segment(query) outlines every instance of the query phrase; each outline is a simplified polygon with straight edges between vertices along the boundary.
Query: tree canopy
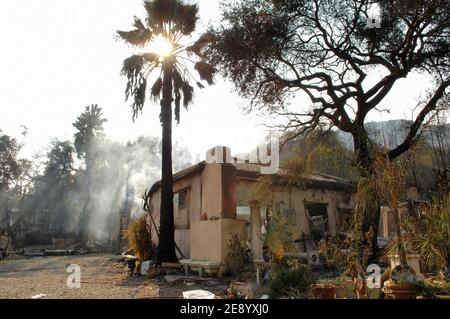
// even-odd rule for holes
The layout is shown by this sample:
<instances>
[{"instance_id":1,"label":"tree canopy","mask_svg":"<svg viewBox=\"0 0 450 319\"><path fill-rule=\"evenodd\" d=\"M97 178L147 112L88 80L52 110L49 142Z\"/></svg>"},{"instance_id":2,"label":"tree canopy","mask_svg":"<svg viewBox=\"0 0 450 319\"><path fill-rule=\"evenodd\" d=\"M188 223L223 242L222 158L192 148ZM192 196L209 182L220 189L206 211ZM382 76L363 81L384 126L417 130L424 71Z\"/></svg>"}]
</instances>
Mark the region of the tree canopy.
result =
<instances>
[{"instance_id":1,"label":"tree canopy","mask_svg":"<svg viewBox=\"0 0 450 319\"><path fill-rule=\"evenodd\" d=\"M202 50L210 63L218 68L235 83L237 89L242 96L251 99L251 108L261 108L287 117L287 124L283 129L296 130L300 134L314 130L321 123L352 134L359 163L366 167L370 166L374 160L369 151L367 134L364 123L368 114L377 109L398 80L405 78L413 72L423 72L433 77L436 84L426 101L420 104L415 118L405 139L397 146L387 151L388 158L394 159L410 148L427 116L438 107L444 98L443 107L449 108L447 90L449 84L450 4L448 0L288 0L240 0L223 3L222 25L211 29L207 35L209 43ZM290 102L300 94L310 100L310 108L306 110L302 107L288 108ZM412 104L411 110L417 106Z\"/></svg>"},{"instance_id":2,"label":"tree canopy","mask_svg":"<svg viewBox=\"0 0 450 319\"><path fill-rule=\"evenodd\" d=\"M95 140L104 136L103 132L104 128L103 126L107 121L107 119L103 118L102 112L102 108L96 104L90 106L86 106L85 111L78 117L76 122L72 124L77 130L75 136L75 140L74 144L79 158L83 157L88 153L90 148Z\"/></svg>"},{"instance_id":3,"label":"tree canopy","mask_svg":"<svg viewBox=\"0 0 450 319\"><path fill-rule=\"evenodd\" d=\"M0 192L7 192L11 187L16 180L20 177L21 173L21 162L18 156L21 146L16 139L8 135L0 135Z\"/></svg>"},{"instance_id":4,"label":"tree canopy","mask_svg":"<svg viewBox=\"0 0 450 319\"><path fill-rule=\"evenodd\" d=\"M123 61L122 74L128 78L126 90L126 99L133 97L132 111L134 120L142 110L149 92L151 97L157 100L161 98L163 93L163 76L162 68L169 59L172 67L170 71L173 90L172 94L175 102L175 117L178 123L180 119L180 108L181 102L186 109L194 99L194 87L190 84L193 80L199 88L204 88L202 81L212 85L215 69L206 62L205 58L198 50L197 46L188 43L186 38L194 32L199 18L198 13L199 9L197 4L189 4L179 0L145 0L144 5L146 13L145 21L135 16L133 25L134 29L130 31L117 31L119 38L131 45L139 48L143 48L159 37L164 37L172 47L172 51L169 57L162 57L154 52L149 52L133 55ZM153 73L159 74L148 90L148 77ZM193 69L198 73L198 77L188 68L188 64L193 64Z\"/></svg>"},{"instance_id":5,"label":"tree canopy","mask_svg":"<svg viewBox=\"0 0 450 319\"><path fill-rule=\"evenodd\" d=\"M45 166L44 177L50 179L54 182L62 182L66 181L69 182L73 178L73 174L75 170L74 158L75 150L70 141L61 141L55 140L51 142L51 148L47 154L47 161Z\"/></svg>"}]
</instances>

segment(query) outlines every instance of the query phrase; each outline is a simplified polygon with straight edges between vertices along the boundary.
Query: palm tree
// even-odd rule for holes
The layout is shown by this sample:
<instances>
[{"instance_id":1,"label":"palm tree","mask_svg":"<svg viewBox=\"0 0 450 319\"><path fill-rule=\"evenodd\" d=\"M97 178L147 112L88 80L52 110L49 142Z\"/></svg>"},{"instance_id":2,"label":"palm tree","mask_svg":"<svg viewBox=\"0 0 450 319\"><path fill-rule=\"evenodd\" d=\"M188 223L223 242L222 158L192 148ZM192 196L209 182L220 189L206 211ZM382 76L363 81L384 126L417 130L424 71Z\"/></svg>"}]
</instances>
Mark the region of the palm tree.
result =
<instances>
[{"instance_id":1,"label":"palm tree","mask_svg":"<svg viewBox=\"0 0 450 319\"><path fill-rule=\"evenodd\" d=\"M95 184L93 188L92 178L93 176L92 172L95 163L96 151L96 147L95 143L104 136L103 129L104 131L103 124L108 121L104 117L103 119L102 110L96 103L90 106L87 106L84 112L78 117L76 122L72 125L78 130L75 134L75 140L74 145L79 159L84 158L86 168L84 174L85 175L83 188L87 190L88 197L85 200L80 217L78 228L79 236L82 243L86 243L88 239L88 234L89 218L88 209L91 199L90 194L94 192Z\"/></svg>"},{"instance_id":2,"label":"palm tree","mask_svg":"<svg viewBox=\"0 0 450 319\"><path fill-rule=\"evenodd\" d=\"M72 125L78 130L75 134L75 140L74 144L79 158L85 158L86 170L89 172L93 163L92 148L97 139L104 137L103 130L104 132L103 124L108 120L103 118L102 109L96 103L90 106L86 106L85 112L78 116L77 121Z\"/></svg>"},{"instance_id":3,"label":"palm tree","mask_svg":"<svg viewBox=\"0 0 450 319\"><path fill-rule=\"evenodd\" d=\"M188 4L181 0L144 0L144 6L146 13L145 24L140 18L134 17L134 29L130 31L118 31L118 36L127 43L141 49L149 45L146 53L134 55L124 60L122 74L127 77L126 99L133 97L132 111L134 120L142 110L147 97L147 84L150 74L156 79L149 91L154 100L160 100L161 109L160 118L162 126L162 177L160 219L160 231L157 262L172 262L176 261L174 233L173 198L172 145L172 102L174 102L174 114L178 124L180 120L180 109L181 101L186 109L192 101L194 94L194 88L190 83L193 79L199 87L204 88L200 81L206 81L209 85L213 84L214 68L205 61L201 51L206 40L203 36L195 43L191 45L185 43L195 30L198 19L198 13L199 9L197 4ZM196 79L189 69L188 64L193 65L200 78Z\"/></svg>"}]
</instances>

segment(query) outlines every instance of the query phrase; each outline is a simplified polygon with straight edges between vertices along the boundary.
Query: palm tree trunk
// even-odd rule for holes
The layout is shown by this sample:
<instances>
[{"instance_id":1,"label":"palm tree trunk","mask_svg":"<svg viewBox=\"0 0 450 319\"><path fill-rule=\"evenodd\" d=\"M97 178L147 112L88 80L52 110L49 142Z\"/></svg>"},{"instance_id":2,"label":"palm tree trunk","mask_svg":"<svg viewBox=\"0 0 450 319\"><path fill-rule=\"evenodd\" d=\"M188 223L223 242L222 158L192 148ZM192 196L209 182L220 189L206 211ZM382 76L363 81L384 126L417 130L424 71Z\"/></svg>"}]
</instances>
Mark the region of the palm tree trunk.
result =
<instances>
[{"instance_id":1,"label":"palm tree trunk","mask_svg":"<svg viewBox=\"0 0 450 319\"><path fill-rule=\"evenodd\" d=\"M172 85L172 73L173 63L170 58L166 58L164 62L163 79L163 97L161 103L162 140L162 178L160 216L160 235L158 249L157 262L174 262L178 261L175 251L174 228L173 188L172 155L172 112L171 105L173 100L172 95L173 88Z\"/></svg>"},{"instance_id":2,"label":"palm tree trunk","mask_svg":"<svg viewBox=\"0 0 450 319\"><path fill-rule=\"evenodd\" d=\"M91 195L95 190L92 186L93 157L91 155L89 150L86 154L86 168L85 172L86 184L85 186L87 197L85 200L80 216L80 219L78 227L79 231L79 239L82 245L86 245L89 240L89 221L90 219L89 208L91 200Z\"/></svg>"}]
</instances>

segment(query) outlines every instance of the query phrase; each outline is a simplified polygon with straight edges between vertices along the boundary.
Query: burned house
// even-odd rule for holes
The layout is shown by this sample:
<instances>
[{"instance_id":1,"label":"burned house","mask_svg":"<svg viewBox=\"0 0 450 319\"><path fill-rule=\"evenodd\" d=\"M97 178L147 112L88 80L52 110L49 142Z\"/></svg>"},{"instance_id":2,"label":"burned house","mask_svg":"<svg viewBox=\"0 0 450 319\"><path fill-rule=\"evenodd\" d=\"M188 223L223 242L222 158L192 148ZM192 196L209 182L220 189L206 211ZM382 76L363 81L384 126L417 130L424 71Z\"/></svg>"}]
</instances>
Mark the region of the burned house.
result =
<instances>
[{"instance_id":1,"label":"burned house","mask_svg":"<svg viewBox=\"0 0 450 319\"><path fill-rule=\"evenodd\" d=\"M423 221L429 213L431 202L421 199L416 187L409 187L406 192L406 196L405 201L398 202L398 207L401 220L408 220L418 226L422 220ZM390 207L388 206L380 206L380 220L378 236L387 242L397 236L397 225Z\"/></svg>"},{"instance_id":2,"label":"burned house","mask_svg":"<svg viewBox=\"0 0 450 319\"><path fill-rule=\"evenodd\" d=\"M336 177L318 173L312 173L304 176L302 185L297 187L288 186L282 183L284 171L280 169L275 175L281 181L270 186L273 199L262 200L258 195L257 184L261 174L261 165L235 161L231 163L212 163L204 161L174 174L174 206L175 240L178 247L180 258L218 263L223 263L228 253L228 243L232 234L242 235L248 242L255 262L263 260L263 252L262 233L267 215L274 205L286 215L298 235L310 236L317 227L322 227L324 232L333 236L349 221L354 205L354 185L350 182ZM157 182L152 187L149 194L149 207L148 224L159 229L161 182ZM154 241L159 240L154 231ZM223 151L229 153L229 148Z\"/></svg>"},{"instance_id":3,"label":"burned house","mask_svg":"<svg viewBox=\"0 0 450 319\"><path fill-rule=\"evenodd\" d=\"M5 211L3 217L0 217L0 231L6 232L14 238L14 244L19 247L30 245L45 245L52 242L52 238L60 234L62 226L61 220L58 215L58 210L52 208L41 204L41 198L38 194L32 193L26 194L19 199L16 199L9 202L9 207Z\"/></svg>"}]
</instances>

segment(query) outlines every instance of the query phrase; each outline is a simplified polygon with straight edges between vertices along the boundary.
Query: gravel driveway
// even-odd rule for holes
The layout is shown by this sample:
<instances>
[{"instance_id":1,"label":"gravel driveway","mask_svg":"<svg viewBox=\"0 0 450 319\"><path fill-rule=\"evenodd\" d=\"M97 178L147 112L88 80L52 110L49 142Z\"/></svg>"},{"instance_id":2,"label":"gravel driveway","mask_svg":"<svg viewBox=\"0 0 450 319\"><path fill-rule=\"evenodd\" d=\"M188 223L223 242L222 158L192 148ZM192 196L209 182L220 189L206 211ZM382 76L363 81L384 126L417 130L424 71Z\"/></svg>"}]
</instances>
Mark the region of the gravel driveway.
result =
<instances>
[{"instance_id":1,"label":"gravel driveway","mask_svg":"<svg viewBox=\"0 0 450 319\"><path fill-rule=\"evenodd\" d=\"M109 299L124 298L154 298L159 296L159 288L142 277L127 278L125 267L118 260L117 256L101 254L94 255L51 257L40 257L29 259L12 259L0 262L0 298L28 298L40 294L46 294L43 298L60 299L94 299L105 298ZM81 270L81 288L68 288L66 283L69 275L66 271L69 264L79 265Z\"/></svg>"}]
</instances>

